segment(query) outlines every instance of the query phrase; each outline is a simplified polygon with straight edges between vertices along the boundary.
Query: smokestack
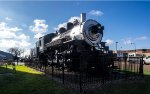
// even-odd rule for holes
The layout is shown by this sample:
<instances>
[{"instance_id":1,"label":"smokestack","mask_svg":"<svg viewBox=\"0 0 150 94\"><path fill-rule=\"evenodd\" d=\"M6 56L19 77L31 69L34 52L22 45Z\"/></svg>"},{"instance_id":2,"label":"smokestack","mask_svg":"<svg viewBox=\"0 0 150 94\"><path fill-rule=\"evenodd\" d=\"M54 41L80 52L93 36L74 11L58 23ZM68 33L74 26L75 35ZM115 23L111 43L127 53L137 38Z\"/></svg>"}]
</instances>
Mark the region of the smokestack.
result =
<instances>
[{"instance_id":1,"label":"smokestack","mask_svg":"<svg viewBox=\"0 0 150 94\"><path fill-rule=\"evenodd\" d=\"M82 13L80 14L81 18L81 23L86 21L86 13Z\"/></svg>"}]
</instances>

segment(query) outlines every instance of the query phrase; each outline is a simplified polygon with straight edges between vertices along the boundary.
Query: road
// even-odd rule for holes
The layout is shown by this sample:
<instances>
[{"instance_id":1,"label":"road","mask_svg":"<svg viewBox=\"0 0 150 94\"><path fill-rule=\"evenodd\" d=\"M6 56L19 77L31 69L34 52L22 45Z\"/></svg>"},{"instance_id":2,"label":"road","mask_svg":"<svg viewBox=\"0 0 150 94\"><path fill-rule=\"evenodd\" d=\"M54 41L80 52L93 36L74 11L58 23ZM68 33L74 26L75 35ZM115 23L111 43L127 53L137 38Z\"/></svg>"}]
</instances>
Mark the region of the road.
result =
<instances>
[{"instance_id":1,"label":"road","mask_svg":"<svg viewBox=\"0 0 150 94\"><path fill-rule=\"evenodd\" d=\"M23 62L18 62L18 65L25 65L25 63ZM17 65L17 62L12 62L16 64L14 65Z\"/></svg>"}]
</instances>

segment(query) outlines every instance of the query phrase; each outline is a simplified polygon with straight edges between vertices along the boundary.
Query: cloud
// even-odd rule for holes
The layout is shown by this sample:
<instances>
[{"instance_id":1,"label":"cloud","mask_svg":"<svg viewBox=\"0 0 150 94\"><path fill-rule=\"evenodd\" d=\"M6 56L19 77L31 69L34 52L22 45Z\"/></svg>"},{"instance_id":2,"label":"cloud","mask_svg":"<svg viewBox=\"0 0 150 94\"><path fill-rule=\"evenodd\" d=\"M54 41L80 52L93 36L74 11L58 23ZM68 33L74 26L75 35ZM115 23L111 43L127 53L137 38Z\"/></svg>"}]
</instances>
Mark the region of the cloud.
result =
<instances>
[{"instance_id":1,"label":"cloud","mask_svg":"<svg viewBox=\"0 0 150 94\"><path fill-rule=\"evenodd\" d=\"M23 48L27 47L31 45L32 44L24 40L13 40L1 39L0 42L0 48L3 48L8 49L14 47L19 47Z\"/></svg>"},{"instance_id":2,"label":"cloud","mask_svg":"<svg viewBox=\"0 0 150 94\"><path fill-rule=\"evenodd\" d=\"M15 47L18 42L14 40L1 39L0 42L0 48L4 48L7 49L13 47Z\"/></svg>"},{"instance_id":3,"label":"cloud","mask_svg":"<svg viewBox=\"0 0 150 94\"><path fill-rule=\"evenodd\" d=\"M62 27L66 28L68 22L72 22L72 23L76 20L78 20L80 23L80 17L76 16L72 16L74 17L70 17L68 21L60 24L56 27L55 26L54 30L57 30Z\"/></svg>"},{"instance_id":4,"label":"cloud","mask_svg":"<svg viewBox=\"0 0 150 94\"><path fill-rule=\"evenodd\" d=\"M23 30L17 27L13 27L15 28L10 28L10 30L14 32Z\"/></svg>"},{"instance_id":5,"label":"cloud","mask_svg":"<svg viewBox=\"0 0 150 94\"><path fill-rule=\"evenodd\" d=\"M65 22L58 25L58 26L53 29L57 31L59 28L64 27L66 28L67 22Z\"/></svg>"},{"instance_id":6,"label":"cloud","mask_svg":"<svg viewBox=\"0 0 150 94\"><path fill-rule=\"evenodd\" d=\"M80 21L80 17L76 16L72 17L68 20L68 22L72 22L72 23L76 20Z\"/></svg>"},{"instance_id":7,"label":"cloud","mask_svg":"<svg viewBox=\"0 0 150 94\"><path fill-rule=\"evenodd\" d=\"M14 32L21 31L23 29L16 27L10 27L4 22L0 22L0 31L9 31Z\"/></svg>"},{"instance_id":8,"label":"cloud","mask_svg":"<svg viewBox=\"0 0 150 94\"><path fill-rule=\"evenodd\" d=\"M45 20L43 20L35 19L34 22L35 23L28 28L35 33L45 33L48 29L48 25L47 25Z\"/></svg>"},{"instance_id":9,"label":"cloud","mask_svg":"<svg viewBox=\"0 0 150 94\"><path fill-rule=\"evenodd\" d=\"M27 41L23 40L11 40L4 39L0 40L0 49L4 51L6 51L10 48L14 47L18 47L24 49L25 50L24 55L29 55L30 54L28 50L26 50L30 48L28 48L31 44L31 43Z\"/></svg>"},{"instance_id":10,"label":"cloud","mask_svg":"<svg viewBox=\"0 0 150 94\"><path fill-rule=\"evenodd\" d=\"M104 13L102 11L98 10L92 10L88 13L91 15L98 16L102 16Z\"/></svg>"},{"instance_id":11,"label":"cloud","mask_svg":"<svg viewBox=\"0 0 150 94\"><path fill-rule=\"evenodd\" d=\"M0 22L0 39L5 38L16 38L17 37L15 33L22 30L21 28L15 27L10 27L4 22Z\"/></svg>"},{"instance_id":12,"label":"cloud","mask_svg":"<svg viewBox=\"0 0 150 94\"><path fill-rule=\"evenodd\" d=\"M131 39L124 39L123 42L123 44L127 45L132 43Z\"/></svg>"},{"instance_id":13,"label":"cloud","mask_svg":"<svg viewBox=\"0 0 150 94\"><path fill-rule=\"evenodd\" d=\"M41 33L38 33L34 35L34 38L38 39L39 38L45 35Z\"/></svg>"},{"instance_id":14,"label":"cloud","mask_svg":"<svg viewBox=\"0 0 150 94\"><path fill-rule=\"evenodd\" d=\"M8 25L6 22L0 22L0 49L5 51L10 48L14 47L25 48L30 46L31 44L29 41L30 37L27 35L21 32L22 30L22 29L16 26L13 27Z\"/></svg>"},{"instance_id":15,"label":"cloud","mask_svg":"<svg viewBox=\"0 0 150 94\"><path fill-rule=\"evenodd\" d=\"M17 39L24 40L29 40L30 38L30 37L24 34L20 34L17 38Z\"/></svg>"},{"instance_id":16,"label":"cloud","mask_svg":"<svg viewBox=\"0 0 150 94\"><path fill-rule=\"evenodd\" d=\"M139 36L141 37L134 38L130 38L122 39L123 44L127 45L132 43L133 41L146 40L149 38L146 36Z\"/></svg>"},{"instance_id":17,"label":"cloud","mask_svg":"<svg viewBox=\"0 0 150 94\"><path fill-rule=\"evenodd\" d=\"M18 43L19 47L23 47L23 48L27 47L31 45L32 44L24 40L20 41L18 41L19 45Z\"/></svg>"},{"instance_id":18,"label":"cloud","mask_svg":"<svg viewBox=\"0 0 150 94\"><path fill-rule=\"evenodd\" d=\"M27 41L23 40L10 40L4 39L0 39L0 50L6 51L10 48L15 47L23 48L25 50L24 54L20 55L22 56L25 55L29 55L30 53L29 49L28 51L29 48L28 47L32 44Z\"/></svg>"},{"instance_id":19,"label":"cloud","mask_svg":"<svg viewBox=\"0 0 150 94\"><path fill-rule=\"evenodd\" d=\"M143 36L135 38L135 40L144 40L148 39L146 36Z\"/></svg>"},{"instance_id":20,"label":"cloud","mask_svg":"<svg viewBox=\"0 0 150 94\"><path fill-rule=\"evenodd\" d=\"M10 20L14 20L8 17L5 17L5 20L12 21Z\"/></svg>"},{"instance_id":21,"label":"cloud","mask_svg":"<svg viewBox=\"0 0 150 94\"><path fill-rule=\"evenodd\" d=\"M26 49L24 53L24 54L21 55L23 56L30 55L30 49Z\"/></svg>"},{"instance_id":22,"label":"cloud","mask_svg":"<svg viewBox=\"0 0 150 94\"><path fill-rule=\"evenodd\" d=\"M15 33L14 33L10 31L0 31L0 39L5 38L15 38L16 37Z\"/></svg>"},{"instance_id":23,"label":"cloud","mask_svg":"<svg viewBox=\"0 0 150 94\"><path fill-rule=\"evenodd\" d=\"M106 45L111 45L115 42L113 40L109 39L108 39L104 42L106 42Z\"/></svg>"},{"instance_id":24,"label":"cloud","mask_svg":"<svg viewBox=\"0 0 150 94\"><path fill-rule=\"evenodd\" d=\"M38 38L44 35L44 34L48 29L48 25L47 25L45 20L35 19L33 22L35 23L29 27L30 30L35 33L34 38Z\"/></svg>"}]
</instances>

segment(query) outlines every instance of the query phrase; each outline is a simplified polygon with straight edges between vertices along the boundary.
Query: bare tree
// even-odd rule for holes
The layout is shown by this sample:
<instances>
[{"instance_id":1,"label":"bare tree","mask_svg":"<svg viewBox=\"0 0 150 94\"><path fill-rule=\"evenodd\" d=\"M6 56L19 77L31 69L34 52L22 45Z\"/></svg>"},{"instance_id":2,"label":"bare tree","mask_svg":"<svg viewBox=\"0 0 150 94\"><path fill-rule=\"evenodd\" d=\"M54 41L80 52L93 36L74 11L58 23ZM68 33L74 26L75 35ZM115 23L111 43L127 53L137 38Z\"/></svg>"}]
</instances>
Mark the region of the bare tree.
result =
<instances>
[{"instance_id":1,"label":"bare tree","mask_svg":"<svg viewBox=\"0 0 150 94\"><path fill-rule=\"evenodd\" d=\"M16 47L12 47L14 48L9 48L8 51L12 54L14 55L14 60L17 60L17 64L18 66L18 61L19 57L23 52L24 54L24 49L23 49Z\"/></svg>"}]
</instances>

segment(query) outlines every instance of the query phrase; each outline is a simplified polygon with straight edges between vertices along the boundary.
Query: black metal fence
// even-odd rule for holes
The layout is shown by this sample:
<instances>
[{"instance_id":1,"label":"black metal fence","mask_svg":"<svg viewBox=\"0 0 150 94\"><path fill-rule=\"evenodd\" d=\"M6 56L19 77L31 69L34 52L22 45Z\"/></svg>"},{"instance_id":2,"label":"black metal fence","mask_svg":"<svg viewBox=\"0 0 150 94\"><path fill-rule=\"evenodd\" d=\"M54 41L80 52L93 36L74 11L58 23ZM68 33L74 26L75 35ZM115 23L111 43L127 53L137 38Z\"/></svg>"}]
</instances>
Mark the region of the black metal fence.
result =
<instances>
[{"instance_id":1,"label":"black metal fence","mask_svg":"<svg viewBox=\"0 0 150 94\"><path fill-rule=\"evenodd\" d=\"M98 71L95 71L89 72L88 64L87 65L88 58L92 58L95 59L92 55L86 54L84 54L80 56L80 62L79 71L72 71L68 70L65 66L65 60L61 61L63 62L63 66L62 67L58 67L54 66L53 62L55 61L51 60L49 61L50 65L44 70L47 75L54 80L61 83L70 88L71 88L77 92L85 94L92 94L94 93L96 89L100 89L104 86L108 86L112 83L118 80L124 80L128 79L131 80L135 80L140 78L143 77L143 57L132 57L128 58L126 57L114 58L113 56L105 55L100 55L97 57L98 58L98 62L89 62L97 66L102 69L97 69ZM93 66L90 70L95 70ZM106 65L107 63L108 65L108 66ZM94 61L96 60L92 60ZM96 72L96 74L94 73Z\"/></svg>"},{"instance_id":2,"label":"black metal fence","mask_svg":"<svg viewBox=\"0 0 150 94\"><path fill-rule=\"evenodd\" d=\"M129 60L124 58L118 58L118 60L114 61L113 65L108 68L102 67L100 67L104 69L100 69L102 74L97 75L93 75L86 72L86 68L82 68L86 66L86 63L82 63L86 61L85 58L91 58L83 55L80 59L80 71L78 72L70 71L64 68L57 68L53 66L49 66L46 71L46 73L51 75L52 78L62 83L67 86L72 88L78 92L85 93L93 92L95 89L100 88L104 85L108 83L110 83L116 80L121 79L137 79L143 75L143 65L142 58L140 57L129 58ZM108 63L111 61L108 61L108 57L101 57L99 61L100 62L91 62L94 63ZM104 65L102 64L101 64L102 66Z\"/></svg>"},{"instance_id":3,"label":"black metal fence","mask_svg":"<svg viewBox=\"0 0 150 94\"><path fill-rule=\"evenodd\" d=\"M143 57L121 57L119 58L118 59L118 60L114 62L114 66L116 66L118 68L119 72L119 73L123 73L128 77L134 76L134 79L136 75L137 77L141 76L139 77L143 76Z\"/></svg>"}]
</instances>

